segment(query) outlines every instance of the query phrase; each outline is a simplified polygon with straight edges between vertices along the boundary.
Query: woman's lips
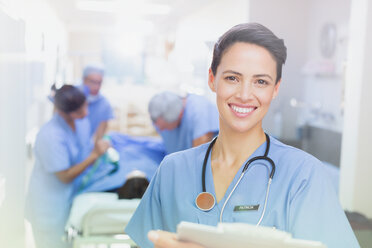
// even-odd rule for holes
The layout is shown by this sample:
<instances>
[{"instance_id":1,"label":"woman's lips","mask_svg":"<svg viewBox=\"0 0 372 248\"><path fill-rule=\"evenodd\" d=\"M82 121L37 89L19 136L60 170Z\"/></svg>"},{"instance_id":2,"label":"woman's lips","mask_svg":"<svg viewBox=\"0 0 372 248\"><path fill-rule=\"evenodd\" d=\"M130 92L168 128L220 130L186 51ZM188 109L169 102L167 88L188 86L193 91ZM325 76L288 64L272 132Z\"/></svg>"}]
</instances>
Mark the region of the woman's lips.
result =
<instances>
[{"instance_id":1,"label":"woman's lips","mask_svg":"<svg viewBox=\"0 0 372 248\"><path fill-rule=\"evenodd\" d=\"M250 106L244 106L232 104L229 104L229 105L232 110L234 114L240 117L245 117L253 113L257 108L258 107Z\"/></svg>"}]
</instances>

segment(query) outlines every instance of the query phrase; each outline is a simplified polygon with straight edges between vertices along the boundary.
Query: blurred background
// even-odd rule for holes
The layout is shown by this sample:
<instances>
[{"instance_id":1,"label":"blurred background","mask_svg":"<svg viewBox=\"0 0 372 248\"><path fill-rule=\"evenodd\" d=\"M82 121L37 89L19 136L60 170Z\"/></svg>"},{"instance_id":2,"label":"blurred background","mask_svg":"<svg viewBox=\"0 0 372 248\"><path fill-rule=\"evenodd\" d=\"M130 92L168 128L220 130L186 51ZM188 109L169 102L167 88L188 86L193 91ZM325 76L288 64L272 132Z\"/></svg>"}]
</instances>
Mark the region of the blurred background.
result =
<instances>
[{"instance_id":1,"label":"blurred background","mask_svg":"<svg viewBox=\"0 0 372 248\"><path fill-rule=\"evenodd\" d=\"M372 66L372 27L372 3L367 0L240 0L77 0L0 0L0 223L0 242L6 242L0 247L32 247L23 217L24 199L29 175L33 165L32 147L37 131L52 116L53 106L47 98L52 84L56 83L58 87L65 83L78 84L81 80L83 67L88 63L97 62L104 64L106 70L102 92L108 98L115 110L115 119L110 124L109 129L133 135L156 135L147 112L147 103L152 95L161 90L168 89L182 94L193 93L204 95L214 101L214 96L207 86L207 77L212 55L213 46L218 37L235 24L252 21L262 23L285 41L288 51L288 58L283 70L283 78L279 96L273 102L264 124L265 130L284 142L307 151L330 165L330 180L334 180L338 188L341 202L345 210L362 214L367 219L372 219L372 179L372 160L369 155L372 123L372 77L369 71ZM368 225L361 224L357 227L363 240L372 233L367 231Z\"/></svg>"}]
</instances>

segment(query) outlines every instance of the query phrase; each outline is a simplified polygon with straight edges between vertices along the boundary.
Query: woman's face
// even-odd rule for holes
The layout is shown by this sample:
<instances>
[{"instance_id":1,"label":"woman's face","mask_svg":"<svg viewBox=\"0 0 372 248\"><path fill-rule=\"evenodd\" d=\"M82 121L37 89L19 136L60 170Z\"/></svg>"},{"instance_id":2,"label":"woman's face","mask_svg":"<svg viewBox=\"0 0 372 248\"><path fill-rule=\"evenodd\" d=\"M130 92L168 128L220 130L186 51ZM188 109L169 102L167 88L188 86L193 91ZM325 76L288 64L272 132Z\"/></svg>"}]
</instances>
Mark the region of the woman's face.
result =
<instances>
[{"instance_id":1,"label":"woman's face","mask_svg":"<svg viewBox=\"0 0 372 248\"><path fill-rule=\"evenodd\" d=\"M264 48L253 44L241 42L237 42L230 47L224 54L218 67L215 76L209 69L209 86L216 94L217 105L220 116L220 129L231 129L238 132L247 132L257 128L261 128L262 120L267 112L273 98L277 95L280 84L280 80L276 85L276 62L270 53Z\"/></svg>"}]
</instances>

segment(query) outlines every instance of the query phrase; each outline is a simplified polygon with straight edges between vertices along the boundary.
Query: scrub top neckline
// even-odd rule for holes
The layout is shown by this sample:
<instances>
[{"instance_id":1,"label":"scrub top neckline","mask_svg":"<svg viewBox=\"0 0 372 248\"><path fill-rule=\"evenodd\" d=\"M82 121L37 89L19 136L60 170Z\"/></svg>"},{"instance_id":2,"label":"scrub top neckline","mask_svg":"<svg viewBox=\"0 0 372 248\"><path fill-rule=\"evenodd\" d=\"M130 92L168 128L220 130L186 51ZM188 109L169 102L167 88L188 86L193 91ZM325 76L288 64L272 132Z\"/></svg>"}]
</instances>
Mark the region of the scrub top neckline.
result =
<instances>
[{"instance_id":1,"label":"scrub top neckline","mask_svg":"<svg viewBox=\"0 0 372 248\"><path fill-rule=\"evenodd\" d=\"M58 121L59 122L63 125L63 128L74 134L75 134L76 129L75 132L68 124L65 120L60 114L56 113L55 116L55 117ZM76 123L75 124L76 126Z\"/></svg>"},{"instance_id":2,"label":"scrub top neckline","mask_svg":"<svg viewBox=\"0 0 372 248\"><path fill-rule=\"evenodd\" d=\"M212 172L211 163L211 158L212 150L209 154L207 163L206 176L206 192L210 192L215 198L216 202L216 206L221 212L222 208L222 207L228 196L237 182L242 173L244 166L247 162L250 159L254 157L263 155L265 151L267 141L266 141L258 147L244 162L240 167L238 171L229 185L224 195L218 203L216 197L214 180ZM246 173L249 173L249 170L253 167L249 167L246 171Z\"/></svg>"},{"instance_id":3,"label":"scrub top neckline","mask_svg":"<svg viewBox=\"0 0 372 248\"><path fill-rule=\"evenodd\" d=\"M99 93L97 94L95 99L91 101L88 101L88 106L92 106L99 103L103 98L104 98L102 94Z\"/></svg>"},{"instance_id":4,"label":"scrub top neckline","mask_svg":"<svg viewBox=\"0 0 372 248\"><path fill-rule=\"evenodd\" d=\"M63 117L57 113L56 112L55 117L60 124L61 122L61 124L66 131L70 133L74 138L75 136L75 141L80 149L82 149L83 145L82 143L81 145L81 139L82 131L79 122L79 120L75 120L75 130L72 129L63 118ZM85 116L83 119L86 118ZM81 118L80 122L82 120Z\"/></svg>"}]
</instances>

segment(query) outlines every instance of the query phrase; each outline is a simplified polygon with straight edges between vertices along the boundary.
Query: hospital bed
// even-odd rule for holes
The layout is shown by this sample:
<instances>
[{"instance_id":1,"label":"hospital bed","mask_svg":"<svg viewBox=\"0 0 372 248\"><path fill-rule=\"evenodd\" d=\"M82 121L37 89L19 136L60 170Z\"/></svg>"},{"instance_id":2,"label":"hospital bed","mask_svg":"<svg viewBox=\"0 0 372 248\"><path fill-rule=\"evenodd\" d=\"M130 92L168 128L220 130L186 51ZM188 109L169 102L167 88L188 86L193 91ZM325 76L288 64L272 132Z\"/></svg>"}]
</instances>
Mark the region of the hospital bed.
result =
<instances>
[{"instance_id":1,"label":"hospital bed","mask_svg":"<svg viewBox=\"0 0 372 248\"><path fill-rule=\"evenodd\" d=\"M130 248L137 247L133 241L124 233L124 229L139 203L140 199L127 200L123 199L119 200L116 193L98 192L91 192L78 195L73 202L69 217L65 227L66 241L70 243L73 248Z\"/></svg>"}]
</instances>

